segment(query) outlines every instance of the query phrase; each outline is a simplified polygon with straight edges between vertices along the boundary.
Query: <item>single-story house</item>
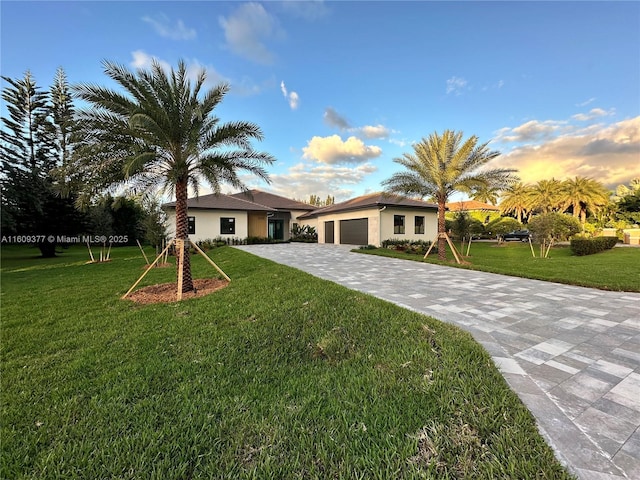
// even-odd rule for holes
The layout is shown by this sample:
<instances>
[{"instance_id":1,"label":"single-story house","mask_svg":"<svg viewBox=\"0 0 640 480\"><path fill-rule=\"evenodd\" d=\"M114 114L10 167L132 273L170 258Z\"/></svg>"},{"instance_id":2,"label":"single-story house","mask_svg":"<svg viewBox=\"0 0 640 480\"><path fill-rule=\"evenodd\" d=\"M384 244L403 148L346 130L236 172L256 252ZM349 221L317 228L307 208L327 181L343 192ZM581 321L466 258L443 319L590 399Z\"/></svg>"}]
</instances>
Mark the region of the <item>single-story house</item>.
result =
<instances>
[{"instance_id":1,"label":"single-story house","mask_svg":"<svg viewBox=\"0 0 640 480\"><path fill-rule=\"evenodd\" d=\"M315 207L304 203L256 190L231 195L221 194L210 194L188 199L189 238L193 241L218 238L235 238L244 239L248 237L258 237L285 240L289 239L292 223L296 222L299 215L312 211ZM169 236L175 236L175 202L170 202L163 205L168 218Z\"/></svg>"},{"instance_id":2,"label":"single-story house","mask_svg":"<svg viewBox=\"0 0 640 480\"><path fill-rule=\"evenodd\" d=\"M437 205L405 197L381 193L374 193L314 210L298 217L299 223L315 226L318 234L318 243L327 243L381 246L384 240L393 239L433 241L437 235Z\"/></svg>"}]
</instances>

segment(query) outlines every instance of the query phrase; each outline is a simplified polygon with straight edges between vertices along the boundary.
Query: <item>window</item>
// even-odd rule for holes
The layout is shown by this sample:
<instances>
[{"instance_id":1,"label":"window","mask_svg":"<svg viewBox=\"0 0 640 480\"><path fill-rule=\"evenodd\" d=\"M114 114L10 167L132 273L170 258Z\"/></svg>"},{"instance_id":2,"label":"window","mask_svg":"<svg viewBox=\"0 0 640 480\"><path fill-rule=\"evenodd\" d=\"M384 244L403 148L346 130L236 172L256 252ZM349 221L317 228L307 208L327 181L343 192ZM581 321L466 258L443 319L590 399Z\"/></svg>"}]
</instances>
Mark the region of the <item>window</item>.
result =
<instances>
[{"instance_id":1,"label":"window","mask_svg":"<svg viewBox=\"0 0 640 480\"><path fill-rule=\"evenodd\" d=\"M188 234L195 234L195 217L193 216L188 216Z\"/></svg>"},{"instance_id":2,"label":"window","mask_svg":"<svg viewBox=\"0 0 640 480\"><path fill-rule=\"evenodd\" d=\"M223 234L235 234L235 218L222 217L220 220L220 233Z\"/></svg>"},{"instance_id":3,"label":"window","mask_svg":"<svg viewBox=\"0 0 640 480\"><path fill-rule=\"evenodd\" d=\"M405 232L405 216L403 215L394 215L394 234L404 234Z\"/></svg>"},{"instance_id":4,"label":"window","mask_svg":"<svg viewBox=\"0 0 640 480\"><path fill-rule=\"evenodd\" d=\"M424 234L425 232L425 217L423 216L416 216L415 219L415 234Z\"/></svg>"}]
</instances>

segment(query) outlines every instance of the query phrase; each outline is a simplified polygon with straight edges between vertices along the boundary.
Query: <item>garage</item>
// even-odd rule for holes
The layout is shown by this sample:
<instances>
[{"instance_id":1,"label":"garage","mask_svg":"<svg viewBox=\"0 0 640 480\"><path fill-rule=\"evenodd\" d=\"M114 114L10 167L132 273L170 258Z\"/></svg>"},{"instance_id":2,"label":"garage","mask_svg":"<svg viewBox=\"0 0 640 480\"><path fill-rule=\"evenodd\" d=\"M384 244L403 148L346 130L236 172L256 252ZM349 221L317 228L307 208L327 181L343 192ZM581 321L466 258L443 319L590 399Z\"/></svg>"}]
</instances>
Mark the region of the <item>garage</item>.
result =
<instances>
[{"instance_id":1,"label":"garage","mask_svg":"<svg viewBox=\"0 0 640 480\"><path fill-rule=\"evenodd\" d=\"M340 244L367 245L368 243L368 218L359 218L361 219L340 220Z\"/></svg>"}]
</instances>

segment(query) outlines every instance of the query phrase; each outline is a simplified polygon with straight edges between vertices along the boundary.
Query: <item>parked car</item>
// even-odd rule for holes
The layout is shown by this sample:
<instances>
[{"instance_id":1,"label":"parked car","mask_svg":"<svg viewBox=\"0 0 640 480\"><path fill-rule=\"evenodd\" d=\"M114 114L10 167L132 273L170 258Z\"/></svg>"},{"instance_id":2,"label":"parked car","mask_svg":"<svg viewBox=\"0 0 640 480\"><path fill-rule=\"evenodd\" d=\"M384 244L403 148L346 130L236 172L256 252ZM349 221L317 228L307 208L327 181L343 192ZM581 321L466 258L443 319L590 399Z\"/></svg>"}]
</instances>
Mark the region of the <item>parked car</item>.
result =
<instances>
[{"instance_id":1,"label":"parked car","mask_svg":"<svg viewBox=\"0 0 640 480\"><path fill-rule=\"evenodd\" d=\"M503 241L520 241L524 242L528 241L531 235L528 230L516 230L503 235Z\"/></svg>"}]
</instances>

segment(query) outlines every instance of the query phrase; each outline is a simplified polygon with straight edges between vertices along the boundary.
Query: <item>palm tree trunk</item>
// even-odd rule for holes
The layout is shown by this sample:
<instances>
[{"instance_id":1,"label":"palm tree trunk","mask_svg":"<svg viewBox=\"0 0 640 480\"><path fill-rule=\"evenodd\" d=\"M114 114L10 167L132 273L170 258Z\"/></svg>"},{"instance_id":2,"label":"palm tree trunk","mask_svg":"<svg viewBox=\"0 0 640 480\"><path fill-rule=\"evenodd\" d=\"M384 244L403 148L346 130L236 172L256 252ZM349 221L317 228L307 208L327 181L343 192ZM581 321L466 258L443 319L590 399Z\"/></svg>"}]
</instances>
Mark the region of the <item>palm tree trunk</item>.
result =
<instances>
[{"instance_id":1,"label":"palm tree trunk","mask_svg":"<svg viewBox=\"0 0 640 480\"><path fill-rule=\"evenodd\" d=\"M193 290L193 284L190 265L190 251L188 241L188 225L187 192L187 182L177 182L176 187L176 238L185 240L184 259L177 258L177 273L182 269L182 293L188 292Z\"/></svg>"},{"instance_id":2,"label":"palm tree trunk","mask_svg":"<svg viewBox=\"0 0 640 480\"><path fill-rule=\"evenodd\" d=\"M445 214L446 208L444 200L439 199L438 202L438 259L442 261L446 260L446 241L444 235L442 235L446 233Z\"/></svg>"}]
</instances>

